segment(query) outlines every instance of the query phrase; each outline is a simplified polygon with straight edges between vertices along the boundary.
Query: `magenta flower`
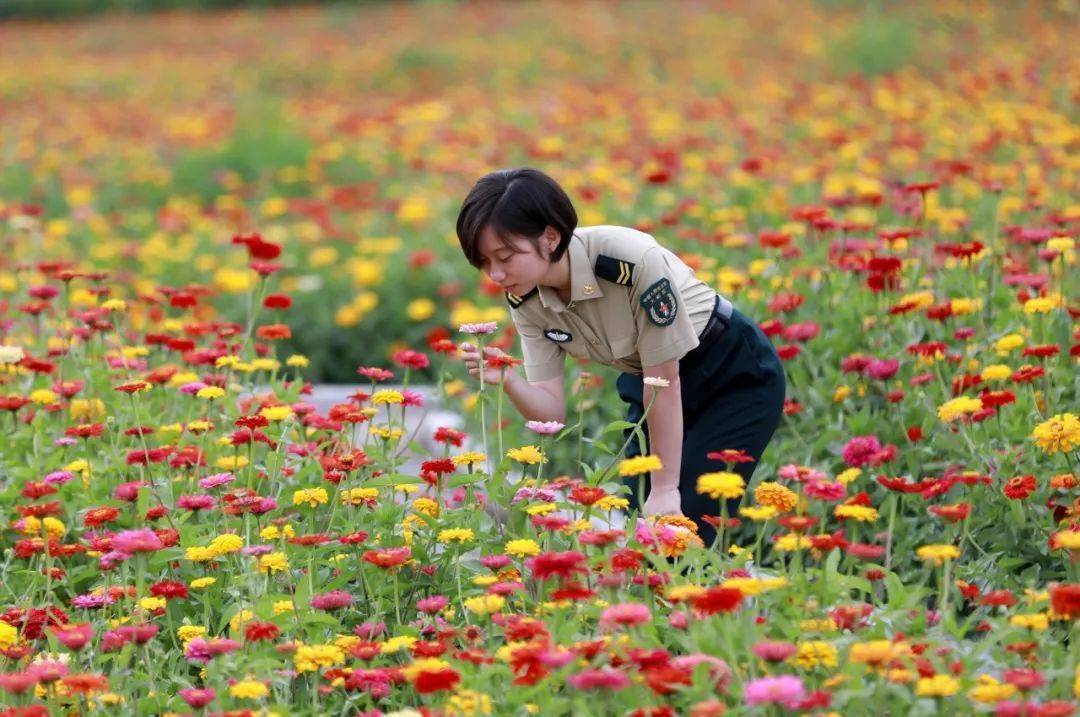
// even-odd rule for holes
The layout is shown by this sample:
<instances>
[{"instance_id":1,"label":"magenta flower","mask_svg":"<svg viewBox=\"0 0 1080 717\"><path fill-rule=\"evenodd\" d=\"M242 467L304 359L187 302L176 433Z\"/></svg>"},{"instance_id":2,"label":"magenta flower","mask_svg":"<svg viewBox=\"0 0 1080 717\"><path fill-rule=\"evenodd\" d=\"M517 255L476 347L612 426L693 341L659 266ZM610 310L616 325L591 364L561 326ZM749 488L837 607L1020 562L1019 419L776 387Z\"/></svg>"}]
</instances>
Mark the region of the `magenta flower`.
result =
<instances>
[{"instance_id":1,"label":"magenta flower","mask_svg":"<svg viewBox=\"0 0 1080 717\"><path fill-rule=\"evenodd\" d=\"M836 481L814 480L806 484L805 490L807 495L812 498L825 501L837 501L843 499L846 494L846 489L843 483Z\"/></svg>"},{"instance_id":2,"label":"magenta flower","mask_svg":"<svg viewBox=\"0 0 1080 717\"><path fill-rule=\"evenodd\" d=\"M209 495L200 494L198 495L190 495L180 496L177 500L177 507L194 512L212 509L215 505L215 499Z\"/></svg>"},{"instance_id":3,"label":"magenta flower","mask_svg":"<svg viewBox=\"0 0 1080 717\"><path fill-rule=\"evenodd\" d=\"M434 595L429 597L418 600L416 605L419 611L431 614L437 613L443 609L448 605L449 601L445 596L439 595Z\"/></svg>"},{"instance_id":4,"label":"magenta flower","mask_svg":"<svg viewBox=\"0 0 1080 717\"><path fill-rule=\"evenodd\" d=\"M322 610L331 611L344 608L352 604L353 600L352 596L347 592L339 590L335 590L322 594L315 595L310 599L310 604L313 608Z\"/></svg>"},{"instance_id":5,"label":"magenta flower","mask_svg":"<svg viewBox=\"0 0 1080 717\"><path fill-rule=\"evenodd\" d=\"M608 667L596 669L586 669L579 673L570 676L567 680L571 687L580 690L589 690L602 689L615 690L622 689L630 685L630 679L623 673Z\"/></svg>"},{"instance_id":6,"label":"magenta flower","mask_svg":"<svg viewBox=\"0 0 1080 717\"><path fill-rule=\"evenodd\" d=\"M775 704L789 708L795 708L805 696L805 689L801 678L789 675L781 675L779 676L765 677L750 681L744 688L744 699L747 704L753 706L765 704Z\"/></svg>"},{"instance_id":7,"label":"magenta flower","mask_svg":"<svg viewBox=\"0 0 1080 717\"><path fill-rule=\"evenodd\" d=\"M782 662L794 655L797 650L797 646L792 643L784 641L762 641L755 643L752 647L753 653L759 658L768 662Z\"/></svg>"},{"instance_id":8,"label":"magenta flower","mask_svg":"<svg viewBox=\"0 0 1080 717\"><path fill-rule=\"evenodd\" d=\"M191 707L197 709L203 708L216 698L216 693L213 689L207 688L203 689L195 688L185 688L178 691L182 699Z\"/></svg>"},{"instance_id":9,"label":"magenta flower","mask_svg":"<svg viewBox=\"0 0 1080 717\"><path fill-rule=\"evenodd\" d=\"M52 485L63 485L65 484L74 478L74 473L70 471L63 470L50 473L44 477L43 481L47 484Z\"/></svg>"}]
</instances>

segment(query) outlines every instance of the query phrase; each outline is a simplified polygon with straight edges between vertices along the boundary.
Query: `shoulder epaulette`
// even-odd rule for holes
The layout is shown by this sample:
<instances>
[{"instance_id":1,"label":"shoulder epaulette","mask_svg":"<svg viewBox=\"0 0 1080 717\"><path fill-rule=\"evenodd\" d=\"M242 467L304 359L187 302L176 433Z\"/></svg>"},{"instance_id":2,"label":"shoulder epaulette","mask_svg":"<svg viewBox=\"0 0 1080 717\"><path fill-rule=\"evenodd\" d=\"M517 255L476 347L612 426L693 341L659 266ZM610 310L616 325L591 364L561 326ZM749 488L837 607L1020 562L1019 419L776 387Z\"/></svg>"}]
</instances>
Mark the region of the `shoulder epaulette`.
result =
<instances>
[{"instance_id":1,"label":"shoulder epaulette","mask_svg":"<svg viewBox=\"0 0 1080 717\"><path fill-rule=\"evenodd\" d=\"M538 293L538 288L535 287L523 296L518 296L509 292L504 292L507 301L512 308L517 308L529 298Z\"/></svg>"},{"instance_id":2,"label":"shoulder epaulette","mask_svg":"<svg viewBox=\"0 0 1080 717\"><path fill-rule=\"evenodd\" d=\"M596 276L611 282L625 286L629 286L632 282L635 263L600 254L595 261L594 272Z\"/></svg>"}]
</instances>

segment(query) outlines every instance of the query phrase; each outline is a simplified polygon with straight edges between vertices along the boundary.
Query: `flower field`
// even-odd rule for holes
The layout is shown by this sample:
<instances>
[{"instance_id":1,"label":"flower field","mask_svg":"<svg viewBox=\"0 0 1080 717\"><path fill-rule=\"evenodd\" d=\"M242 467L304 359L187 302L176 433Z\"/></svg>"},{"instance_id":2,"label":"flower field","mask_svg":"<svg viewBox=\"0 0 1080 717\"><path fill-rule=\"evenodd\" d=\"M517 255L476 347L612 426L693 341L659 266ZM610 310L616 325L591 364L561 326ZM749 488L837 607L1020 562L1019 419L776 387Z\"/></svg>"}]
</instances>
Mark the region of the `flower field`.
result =
<instances>
[{"instance_id":1,"label":"flower field","mask_svg":"<svg viewBox=\"0 0 1080 717\"><path fill-rule=\"evenodd\" d=\"M867 10L843 3L763 4L399 4L94 19L60 25L4 24L0 39L0 490L5 518L0 549L0 714L506 715L935 714L1070 715L1080 700L1080 321L1077 239L1080 234L1080 62L1067 46L1076 11L1061 7L934 4ZM731 470L743 456L720 445L697 490L717 500L717 540L706 546L685 519L626 514L629 492L656 457L622 458L624 423L611 370L569 362L566 423L523 422L498 386L469 380L455 350L462 340L517 351L505 298L461 257L452 226L463 194L487 169L528 164L548 171L568 189L583 225L620 224L650 231L766 330L783 358L789 382L784 421L748 486ZM421 381L469 421L419 438L405 426L425 409ZM364 387L324 412L308 400L313 380L357 382Z\"/></svg>"}]
</instances>

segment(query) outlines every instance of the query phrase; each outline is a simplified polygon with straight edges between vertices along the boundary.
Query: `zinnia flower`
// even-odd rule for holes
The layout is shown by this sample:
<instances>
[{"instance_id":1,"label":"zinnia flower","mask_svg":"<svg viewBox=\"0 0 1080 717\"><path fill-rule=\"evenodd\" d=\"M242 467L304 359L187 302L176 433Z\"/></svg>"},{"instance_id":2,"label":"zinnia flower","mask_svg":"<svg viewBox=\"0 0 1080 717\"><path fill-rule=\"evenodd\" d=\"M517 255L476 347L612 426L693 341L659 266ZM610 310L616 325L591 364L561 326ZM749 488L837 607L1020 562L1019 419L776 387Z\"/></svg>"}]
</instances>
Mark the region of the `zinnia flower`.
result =
<instances>
[{"instance_id":1,"label":"zinnia flower","mask_svg":"<svg viewBox=\"0 0 1080 717\"><path fill-rule=\"evenodd\" d=\"M1035 427L1030 437L1040 449L1049 454L1060 452L1070 452L1080 446L1080 420L1074 413L1064 413L1053 416Z\"/></svg>"},{"instance_id":2,"label":"zinnia flower","mask_svg":"<svg viewBox=\"0 0 1080 717\"><path fill-rule=\"evenodd\" d=\"M789 675L774 676L756 679L747 683L744 689L744 701L751 706L775 704L791 709L795 709L805 695L805 689L801 678Z\"/></svg>"}]
</instances>

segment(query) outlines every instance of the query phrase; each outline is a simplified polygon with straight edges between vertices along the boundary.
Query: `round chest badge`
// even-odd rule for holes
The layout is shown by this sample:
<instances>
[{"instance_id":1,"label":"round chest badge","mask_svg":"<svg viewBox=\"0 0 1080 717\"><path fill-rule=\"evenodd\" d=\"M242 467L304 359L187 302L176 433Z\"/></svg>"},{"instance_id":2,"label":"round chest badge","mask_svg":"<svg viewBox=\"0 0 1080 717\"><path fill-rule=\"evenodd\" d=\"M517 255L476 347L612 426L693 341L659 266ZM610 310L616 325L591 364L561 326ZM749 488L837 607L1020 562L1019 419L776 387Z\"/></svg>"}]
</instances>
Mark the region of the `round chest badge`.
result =
<instances>
[{"instance_id":1,"label":"round chest badge","mask_svg":"<svg viewBox=\"0 0 1080 717\"><path fill-rule=\"evenodd\" d=\"M572 340L572 336L570 333L560 329L555 329L554 328L545 330L544 335L550 340L557 343L564 343Z\"/></svg>"},{"instance_id":2,"label":"round chest badge","mask_svg":"<svg viewBox=\"0 0 1080 717\"><path fill-rule=\"evenodd\" d=\"M667 278L661 278L646 289L640 296L640 304L645 310L650 322L661 327L671 324L674 320L677 312L677 304L675 295Z\"/></svg>"}]
</instances>

